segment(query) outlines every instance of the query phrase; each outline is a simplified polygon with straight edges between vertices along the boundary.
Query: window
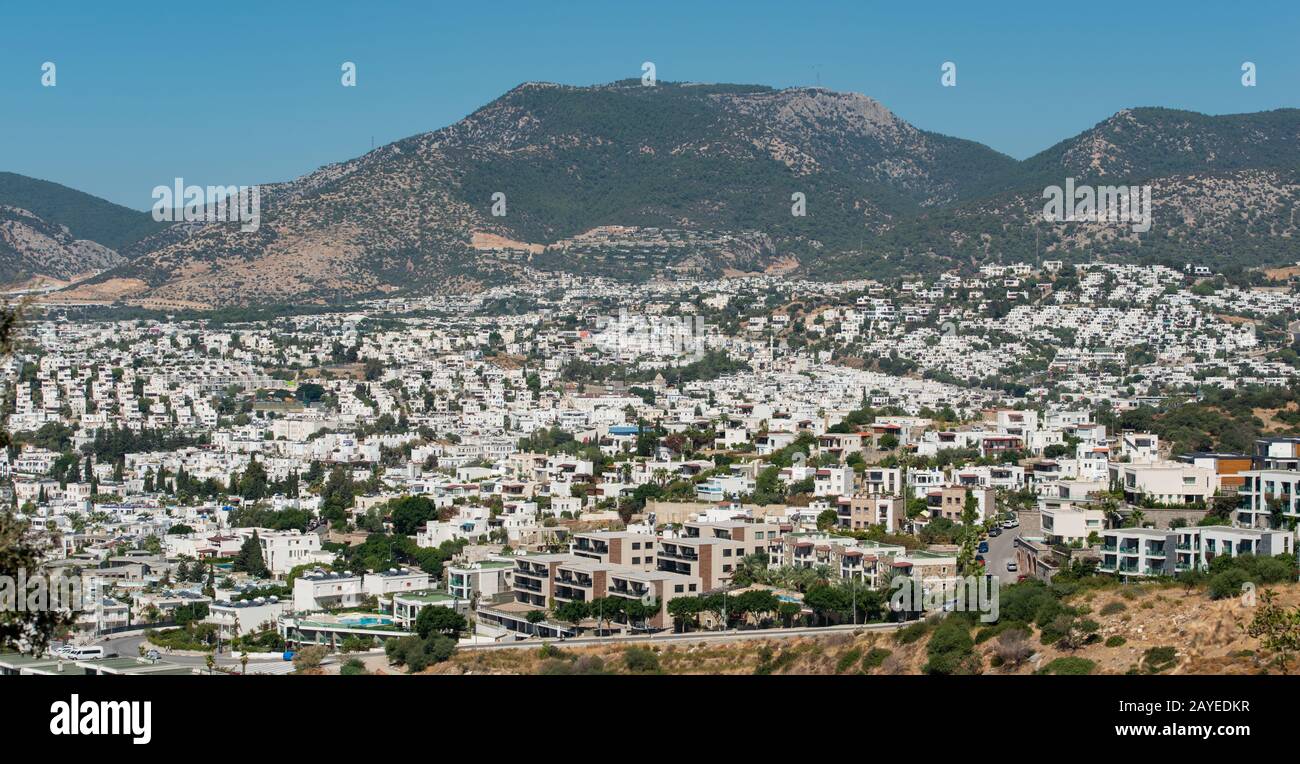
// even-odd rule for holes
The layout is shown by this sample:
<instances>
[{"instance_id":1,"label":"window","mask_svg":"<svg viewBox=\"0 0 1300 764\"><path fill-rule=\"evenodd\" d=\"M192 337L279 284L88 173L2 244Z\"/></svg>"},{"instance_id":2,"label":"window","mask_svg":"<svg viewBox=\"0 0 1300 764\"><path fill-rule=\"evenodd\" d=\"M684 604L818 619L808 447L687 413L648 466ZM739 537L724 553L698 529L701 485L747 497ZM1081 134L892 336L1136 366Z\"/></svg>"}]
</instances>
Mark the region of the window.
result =
<instances>
[{"instance_id":1,"label":"window","mask_svg":"<svg viewBox=\"0 0 1300 764\"><path fill-rule=\"evenodd\" d=\"M675 593L682 593L684 590L684 586L681 584L677 584L674 588Z\"/></svg>"},{"instance_id":2,"label":"window","mask_svg":"<svg viewBox=\"0 0 1300 764\"><path fill-rule=\"evenodd\" d=\"M632 564L635 565L639 565L641 561L641 557L635 557L633 558L632 559Z\"/></svg>"}]
</instances>

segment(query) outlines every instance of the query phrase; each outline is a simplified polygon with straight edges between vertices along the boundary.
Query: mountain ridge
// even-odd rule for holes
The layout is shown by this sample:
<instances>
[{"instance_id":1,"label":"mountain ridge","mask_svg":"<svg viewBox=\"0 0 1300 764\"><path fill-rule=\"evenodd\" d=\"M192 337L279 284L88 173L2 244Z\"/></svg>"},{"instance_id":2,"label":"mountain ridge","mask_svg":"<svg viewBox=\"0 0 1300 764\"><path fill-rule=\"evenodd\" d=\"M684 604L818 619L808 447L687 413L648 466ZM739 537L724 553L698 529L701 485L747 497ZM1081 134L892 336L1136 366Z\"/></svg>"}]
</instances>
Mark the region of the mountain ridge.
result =
<instances>
[{"instance_id":1,"label":"mountain ridge","mask_svg":"<svg viewBox=\"0 0 1300 764\"><path fill-rule=\"evenodd\" d=\"M450 126L401 139L350 160L329 164L291 181L263 186L262 227L245 234L232 224L176 224L124 246L126 261L65 292L69 299L121 299L219 306L275 302L331 302L416 288L475 288L540 270L564 270L631 278L727 275L791 269L821 278L895 275L1005 258L1070 257L1101 246L1107 253L1149 260L1182 257L1221 263L1240 251L1259 264L1289 259L1300 189L1300 109L1217 116L1157 107L1127 108L1025 160L1016 160L981 144L917 128L868 96L825 89L661 82L652 88L630 80L594 86L523 82ZM1043 223L1038 193L1068 177L1086 182L1149 182L1157 189L1156 230L1140 236ZM1271 224L1238 208L1251 199L1275 217ZM806 215L791 214L797 193L804 194ZM493 215L497 194L504 194L505 216ZM1226 203L1207 203L1198 194L1225 196Z\"/></svg>"}]
</instances>

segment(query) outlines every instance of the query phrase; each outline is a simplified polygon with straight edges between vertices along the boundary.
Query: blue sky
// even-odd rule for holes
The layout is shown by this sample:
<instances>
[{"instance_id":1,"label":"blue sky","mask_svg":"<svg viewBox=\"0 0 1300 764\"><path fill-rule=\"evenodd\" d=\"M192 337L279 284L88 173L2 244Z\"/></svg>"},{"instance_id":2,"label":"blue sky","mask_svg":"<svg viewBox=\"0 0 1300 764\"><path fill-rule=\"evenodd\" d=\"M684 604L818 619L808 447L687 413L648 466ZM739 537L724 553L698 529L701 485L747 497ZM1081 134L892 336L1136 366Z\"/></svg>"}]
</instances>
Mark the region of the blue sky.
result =
<instances>
[{"instance_id":1,"label":"blue sky","mask_svg":"<svg viewBox=\"0 0 1300 764\"><path fill-rule=\"evenodd\" d=\"M1300 2L1194 4L1190 2L996 2L675 1L424 2L263 0L184 6L47 0L0 8L0 169L48 179L139 209L150 208L152 188L178 176L199 184L248 184L288 180L329 162L351 159L376 145L450 124L524 80L545 80L581 85L639 76L641 61L655 61L660 79L792 86L814 84L871 95L918 127L978 141L1023 159L1130 106L1169 106L1218 114L1300 106ZM1247 59L1258 65L1258 87L1241 87L1240 66ZM357 63L358 87L340 86L341 62ZM942 62L957 63L957 88L939 86ZM41 64L57 64L57 87L40 87Z\"/></svg>"}]
</instances>

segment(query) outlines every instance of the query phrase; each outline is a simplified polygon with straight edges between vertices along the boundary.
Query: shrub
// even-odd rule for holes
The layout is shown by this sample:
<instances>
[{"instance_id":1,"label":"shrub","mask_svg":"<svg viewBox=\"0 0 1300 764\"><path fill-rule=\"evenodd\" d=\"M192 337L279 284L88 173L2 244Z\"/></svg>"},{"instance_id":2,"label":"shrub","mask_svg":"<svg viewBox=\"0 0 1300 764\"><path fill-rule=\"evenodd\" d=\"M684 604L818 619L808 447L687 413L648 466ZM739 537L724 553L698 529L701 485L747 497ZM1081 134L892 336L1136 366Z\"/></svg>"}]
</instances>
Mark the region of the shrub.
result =
<instances>
[{"instance_id":1,"label":"shrub","mask_svg":"<svg viewBox=\"0 0 1300 764\"><path fill-rule=\"evenodd\" d=\"M1108 638L1105 642L1105 646L1112 648L1123 646L1126 642L1126 640L1123 636L1115 635Z\"/></svg>"},{"instance_id":2,"label":"shrub","mask_svg":"<svg viewBox=\"0 0 1300 764\"><path fill-rule=\"evenodd\" d=\"M293 661L296 670L300 671L319 667L328 653L327 649L323 646L313 645L301 649L294 654Z\"/></svg>"},{"instance_id":3,"label":"shrub","mask_svg":"<svg viewBox=\"0 0 1300 764\"><path fill-rule=\"evenodd\" d=\"M418 673L432 664L449 660L455 651L456 641L449 637L438 635L425 639L415 635L390 639L385 645L385 651L392 663L399 666L405 666L413 673Z\"/></svg>"},{"instance_id":4,"label":"shrub","mask_svg":"<svg viewBox=\"0 0 1300 764\"><path fill-rule=\"evenodd\" d=\"M917 641L930 631L930 624L926 621L922 620L910 625L896 631L894 637L896 642L901 645L905 645L913 643Z\"/></svg>"},{"instance_id":5,"label":"shrub","mask_svg":"<svg viewBox=\"0 0 1300 764\"><path fill-rule=\"evenodd\" d=\"M573 664L573 673L580 675L598 675L607 673L604 667L604 661L600 656L580 656Z\"/></svg>"},{"instance_id":6,"label":"shrub","mask_svg":"<svg viewBox=\"0 0 1300 764\"><path fill-rule=\"evenodd\" d=\"M368 673L362 661L356 658L351 658L340 668L340 674L344 676L363 675Z\"/></svg>"},{"instance_id":7,"label":"shrub","mask_svg":"<svg viewBox=\"0 0 1300 764\"><path fill-rule=\"evenodd\" d=\"M951 674L976 673L975 660L973 653L974 642L970 636L969 623L956 619L945 619L935 630L927 646L929 660L924 669L926 673L937 674Z\"/></svg>"},{"instance_id":8,"label":"shrub","mask_svg":"<svg viewBox=\"0 0 1300 764\"><path fill-rule=\"evenodd\" d=\"M879 667L884 663L884 661L892 655L892 651L882 648L873 648L862 658L862 666L864 670Z\"/></svg>"},{"instance_id":9,"label":"shrub","mask_svg":"<svg viewBox=\"0 0 1300 764\"><path fill-rule=\"evenodd\" d=\"M994 649L994 654L999 660L1000 664L1006 664L1012 666L1018 666L1028 659L1034 652L1032 647L1028 641L1028 633L1019 629L1015 629L1003 633Z\"/></svg>"},{"instance_id":10,"label":"shrub","mask_svg":"<svg viewBox=\"0 0 1300 764\"><path fill-rule=\"evenodd\" d=\"M1102 616L1106 616L1116 614L1125 611L1128 607L1122 602L1117 600L1108 603L1101 608L1100 613Z\"/></svg>"},{"instance_id":11,"label":"shrub","mask_svg":"<svg viewBox=\"0 0 1300 764\"><path fill-rule=\"evenodd\" d=\"M658 673L660 669L658 657L653 651L643 647L635 646L626 647L623 655L624 665L628 671L635 673Z\"/></svg>"},{"instance_id":12,"label":"shrub","mask_svg":"<svg viewBox=\"0 0 1300 764\"><path fill-rule=\"evenodd\" d=\"M1086 675L1091 673L1095 667L1095 662L1084 658L1069 656L1071 657L1061 657L1054 660L1040 671L1045 674L1072 675Z\"/></svg>"},{"instance_id":13,"label":"shrub","mask_svg":"<svg viewBox=\"0 0 1300 764\"><path fill-rule=\"evenodd\" d=\"M568 661L555 658L551 658L543 661L538 670L538 674L544 676L565 676L573 674L572 664Z\"/></svg>"},{"instance_id":14,"label":"shrub","mask_svg":"<svg viewBox=\"0 0 1300 764\"><path fill-rule=\"evenodd\" d=\"M945 620L935 631L927 647L928 654L933 655L940 653L952 652L969 653L973 648L974 644L968 629L965 625L959 625L954 621L950 622Z\"/></svg>"},{"instance_id":15,"label":"shrub","mask_svg":"<svg viewBox=\"0 0 1300 764\"><path fill-rule=\"evenodd\" d=\"M1161 646L1148 649L1143 656L1143 664L1149 673L1159 673L1174 666L1176 662L1176 649L1171 646Z\"/></svg>"},{"instance_id":16,"label":"shrub","mask_svg":"<svg viewBox=\"0 0 1300 764\"><path fill-rule=\"evenodd\" d=\"M850 668L860 660L862 654L860 648L853 648L842 654L837 662L836 669L837 674L843 673Z\"/></svg>"},{"instance_id":17,"label":"shrub","mask_svg":"<svg viewBox=\"0 0 1300 764\"><path fill-rule=\"evenodd\" d=\"M544 659L549 658L572 659L572 655L560 648L548 643L543 645L538 651L539 657Z\"/></svg>"}]
</instances>

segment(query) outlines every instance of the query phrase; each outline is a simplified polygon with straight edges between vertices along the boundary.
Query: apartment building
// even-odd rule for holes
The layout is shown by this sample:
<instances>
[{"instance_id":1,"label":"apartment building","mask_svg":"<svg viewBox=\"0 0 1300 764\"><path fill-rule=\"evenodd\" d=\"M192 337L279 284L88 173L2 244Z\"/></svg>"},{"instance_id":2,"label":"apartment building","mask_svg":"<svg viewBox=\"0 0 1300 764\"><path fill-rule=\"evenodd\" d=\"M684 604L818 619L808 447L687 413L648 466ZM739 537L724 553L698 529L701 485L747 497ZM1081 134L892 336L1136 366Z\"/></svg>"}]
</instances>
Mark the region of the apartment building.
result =
<instances>
[{"instance_id":1,"label":"apartment building","mask_svg":"<svg viewBox=\"0 0 1300 764\"><path fill-rule=\"evenodd\" d=\"M880 582L887 586L893 587L898 579L905 579L919 585L923 591L927 592L936 590L955 591L959 581L956 555L922 550L915 550L894 556L891 563L890 580Z\"/></svg>"},{"instance_id":2,"label":"apartment building","mask_svg":"<svg viewBox=\"0 0 1300 764\"><path fill-rule=\"evenodd\" d=\"M463 614L468 611L470 602L445 592L430 590L415 591L396 593L392 596L391 611L394 625L400 628L414 631L420 611L428 607L443 607L454 610Z\"/></svg>"},{"instance_id":3,"label":"apartment building","mask_svg":"<svg viewBox=\"0 0 1300 764\"><path fill-rule=\"evenodd\" d=\"M355 607L362 604L366 596L362 576L338 573L314 573L300 576L294 580L293 595L293 612L308 612L336 608Z\"/></svg>"},{"instance_id":4,"label":"apartment building","mask_svg":"<svg viewBox=\"0 0 1300 764\"><path fill-rule=\"evenodd\" d=\"M1043 539L1050 544L1061 544L1086 543L1093 533L1099 533L1104 530L1105 516L1101 510L1069 499L1052 499L1042 498L1039 503Z\"/></svg>"},{"instance_id":5,"label":"apartment building","mask_svg":"<svg viewBox=\"0 0 1300 764\"><path fill-rule=\"evenodd\" d=\"M1212 468L1174 461L1155 461L1148 463L1111 463L1109 468L1111 484L1124 492L1126 502L1139 505L1148 500L1166 506L1206 504L1219 489L1218 473Z\"/></svg>"},{"instance_id":6,"label":"apartment building","mask_svg":"<svg viewBox=\"0 0 1300 764\"><path fill-rule=\"evenodd\" d=\"M966 487L951 485L927 492L925 497L929 519L946 518L954 522L961 522L962 514L968 497L972 497L976 500L977 520L982 520L992 516L996 511L996 492L991 488Z\"/></svg>"},{"instance_id":7,"label":"apartment building","mask_svg":"<svg viewBox=\"0 0 1300 764\"><path fill-rule=\"evenodd\" d=\"M1243 482L1238 491L1239 504L1236 513L1237 523L1248 528L1268 528L1285 527L1286 521L1300 519L1300 471L1273 469L1244 471L1240 475Z\"/></svg>"},{"instance_id":8,"label":"apartment building","mask_svg":"<svg viewBox=\"0 0 1300 764\"><path fill-rule=\"evenodd\" d=\"M263 528L236 528L231 532L240 538L241 543L256 531L262 550L263 559L271 574L278 577L285 576L299 565L315 565L332 563L336 557L333 553L322 550L320 538L316 533L303 533L297 530L276 531Z\"/></svg>"},{"instance_id":9,"label":"apartment building","mask_svg":"<svg viewBox=\"0 0 1300 764\"><path fill-rule=\"evenodd\" d=\"M661 570L638 570L619 567L608 572L605 596L635 599L644 602L655 602L658 606L658 611L643 624L625 624L631 627L643 626L650 629L663 629L671 626L671 619L668 613L668 603L677 596L696 596L701 593L701 582L691 577Z\"/></svg>"},{"instance_id":10,"label":"apartment building","mask_svg":"<svg viewBox=\"0 0 1300 764\"><path fill-rule=\"evenodd\" d=\"M612 564L591 559L574 556L571 560L555 565L551 586L554 601L558 603L567 601L590 602L603 596L607 590L609 582L608 575L611 570L620 567Z\"/></svg>"},{"instance_id":11,"label":"apartment building","mask_svg":"<svg viewBox=\"0 0 1300 764\"><path fill-rule=\"evenodd\" d=\"M852 467L843 466L839 467L818 468L813 475L814 485L814 495L820 497L852 495L854 488L855 473Z\"/></svg>"},{"instance_id":12,"label":"apartment building","mask_svg":"<svg viewBox=\"0 0 1300 764\"><path fill-rule=\"evenodd\" d=\"M769 568L788 566L802 568L825 566L842 579L857 579L872 587L878 587L887 583L893 559L907 552L904 546L835 536L818 531L788 533L772 544L769 554Z\"/></svg>"},{"instance_id":13,"label":"apartment building","mask_svg":"<svg viewBox=\"0 0 1300 764\"><path fill-rule=\"evenodd\" d=\"M1127 431L1120 434L1118 448L1119 455L1134 463L1149 463L1159 460L1159 439L1156 434Z\"/></svg>"},{"instance_id":14,"label":"apartment building","mask_svg":"<svg viewBox=\"0 0 1300 764\"><path fill-rule=\"evenodd\" d=\"M891 532L899 530L905 519L905 510L904 501L901 497L875 494L848 497L842 496L837 499L836 509L839 528L855 530L863 530L871 526L881 526Z\"/></svg>"},{"instance_id":15,"label":"apartment building","mask_svg":"<svg viewBox=\"0 0 1300 764\"><path fill-rule=\"evenodd\" d=\"M1294 537L1291 532L1220 526L1203 526L1163 530L1140 528L1112 529L1102 534L1101 560L1097 570L1129 577L1171 575L1196 569L1205 570L1217 556L1240 556L1245 555L1268 556L1294 553Z\"/></svg>"},{"instance_id":16,"label":"apartment building","mask_svg":"<svg viewBox=\"0 0 1300 764\"><path fill-rule=\"evenodd\" d=\"M425 590L431 587L433 580L429 574L420 570L392 568L387 570L364 574L363 578L362 587L365 594L382 600L396 593L406 593Z\"/></svg>"},{"instance_id":17,"label":"apartment building","mask_svg":"<svg viewBox=\"0 0 1300 764\"><path fill-rule=\"evenodd\" d=\"M903 490L902 473L900 468L869 467L864 471L861 481L861 492L866 494L873 495L883 494L895 496L901 495Z\"/></svg>"},{"instance_id":18,"label":"apartment building","mask_svg":"<svg viewBox=\"0 0 1300 764\"><path fill-rule=\"evenodd\" d=\"M649 533L639 533L624 531L603 531L574 534L570 542L570 552L577 556L609 564L622 565L648 570L656 570L655 559L656 536Z\"/></svg>"},{"instance_id":19,"label":"apartment building","mask_svg":"<svg viewBox=\"0 0 1300 764\"><path fill-rule=\"evenodd\" d=\"M497 559L493 558L465 564L454 564L447 567L447 594L459 600L474 602L480 600L489 601L501 595L512 592L512 575L515 565L513 560Z\"/></svg>"},{"instance_id":20,"label":"apartment building","mask_svg":"<svg viewBox=\"0 0 1300 764\"><path fill-rule=\"evenodd\" d=\"M517 555L512 573L512 587L515 602L528 605L532 608L545 610L554 596L553 580L558 566L573 561L573 556L566 554Z\"/></svg>"},{"instance_id":21,"label":"apartment building","mask_svg":"<svg viewBox=\"0 0 1300 764\"><path fill-rule=\"evenodd\" d=\"M279 616L289 612L292 602L273 597L236 601L215 601L210 604L204 622L216 625L221 638L228 640L236 636L242 636L261 629L267 623L274 624Z\"/></svg>"},{"instance_id":22,"label":"apartment building","mask_svg":"<svg viewBox=\"0 0 1300 764\"><path fill-rule=\"evenodd\" d=\"M1280 438L1264 438L1256 441L1253 468L1258 469L1300 471L1300 438L1292 437L1282 437Z\"/></svg>"},{"instance_id":23,"label":"apartment building","mask_svg":"<svg viewBox=\"0 0 1300 764\"><path fill-rule=\"evenodd\" d=\"M1212 470L1217 476L1220 490L1229 491L1240 489L1244 482L1243 473L1253 469L1253 458L1246 454L1199 452L1193 452L1177 456L1177 461Z\"/></svg>"}]
</instances>

